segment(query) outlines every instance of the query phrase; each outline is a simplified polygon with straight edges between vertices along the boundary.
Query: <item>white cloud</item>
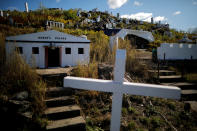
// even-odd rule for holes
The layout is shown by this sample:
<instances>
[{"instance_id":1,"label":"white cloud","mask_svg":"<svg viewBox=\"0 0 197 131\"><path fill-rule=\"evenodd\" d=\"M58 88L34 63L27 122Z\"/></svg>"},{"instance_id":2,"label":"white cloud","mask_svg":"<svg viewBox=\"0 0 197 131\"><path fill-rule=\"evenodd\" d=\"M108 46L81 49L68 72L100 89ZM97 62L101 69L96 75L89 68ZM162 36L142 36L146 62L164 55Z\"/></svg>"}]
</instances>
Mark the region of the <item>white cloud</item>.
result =
<instances>
[{"instance_id":1,"label":"white cloud","mask_svg":"<svg viewBox=\"0 0 197 131\"><path fill-rule=\"evenodd\" d=\"M140 12L139 13L128 15L122 15L121 18L126 18L139 20L146 21L148 19L152 17L152 13L148 13Z\"/></svg>"},{"instance_id":2,"label":"white cloud","mask_svg":"<svg viewBox=\"0 0 197 131\"><path fill-rule=\"evenodd\" d=\"M57 4L58 3L62 0L56 0Z\"/></svg>"},{"instance_id":3,"label":"white cloud","mask_svg":"<svg viewBox=\"0 0 197 131\"><path fill-rule=\"evenodd\" d=\"M127 2L129 0L108 0L108 2L109 8L114 9L119 8Z\"/></svg>"},{"instance_id":4,"label":"white cloud","mask_svg":"<svg viewBox=\"0 0 197 131\"><path fill-rule=\"evenodd\" d=\"M134 1L134 5L137 6L142 6L144 4L139 2L140 1Z\"/></svg>"},{"instance_id":5,"label":"white cloud","mask_svg":"<svg viewBox=\"0 0 197 131\"><path fill-rule=\"evenodd\" d=\"M192 4L195 5L197 5L197 1L195 1L193 0Z\"/></svg>"},{"instance_id":6,"label":"white cloud","mask_svg":"<svg viewBox=\"0 0 197 131\"><path fill-rule=\"evenodd\" d=\"M135 19L141 21L151 22L151 17L153 17L153 14L152 13L138 12L140 13L133 14L127 15L129 14L123 15L120 17L122 18ZM154 18L154 22L162 21L166 21L168 19L164 16L158 16Z\"/></svg>"},{"instance_id":7,"label":"white cloud","mask_svg":"<svg viewBox=\"0 0 197 131\"><path fill-rule=\"evenodd\" d=\"M163 16L158 16L154 18L155 23L156 22L161 21L168 21L166 20L168 19Z\"/></svg>"},{"instance_id":8,"label":"white cloud","mask_svg":"<svg viewBox=\"0 0 197 131\"><path fill-rule=\"evenodd\" d=\"M180 15L181 13L181 11L177 11L172 14L174 15Z\"/></svg>"}]
</instances>

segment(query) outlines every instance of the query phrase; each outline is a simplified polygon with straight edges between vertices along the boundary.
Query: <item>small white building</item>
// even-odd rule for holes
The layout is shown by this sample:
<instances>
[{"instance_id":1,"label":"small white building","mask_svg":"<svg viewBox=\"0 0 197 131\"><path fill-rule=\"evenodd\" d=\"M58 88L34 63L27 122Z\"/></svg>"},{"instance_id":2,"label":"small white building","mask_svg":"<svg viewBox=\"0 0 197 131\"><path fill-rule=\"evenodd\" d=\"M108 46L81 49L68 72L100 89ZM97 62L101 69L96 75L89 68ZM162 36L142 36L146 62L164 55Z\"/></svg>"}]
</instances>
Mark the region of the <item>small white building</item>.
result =
<instances>
[{"instance_id":1,"label":"small white building","mask_svg":"<svg viewBox=\"0 0 197 131\"><path fill-rule=\"evenodd\" d=\"M50 30L50 31L41 32L29 34L14 36L6 37L6 51L7 55L8 55L17 49L18 51L25 60L30 66L35 66L40 68L57 67L74 66L80 63L81 64L85 64L89 63L89 55L90 41L83 37L78 37L70 35L60 32L54 30Z\"/></svg>"},{"instance_id":2,"label":"small white building","mask_svg":"<svg viewBox=\"0 0 197 131\"><path fill-rule=\"evenodd\" d=\"M60 22L52 21L47 20L46 23L46 28L50 29L48 28L54 28L54 27L62 29L64 29L64 23Z\"/></svg>"}]
</instances>

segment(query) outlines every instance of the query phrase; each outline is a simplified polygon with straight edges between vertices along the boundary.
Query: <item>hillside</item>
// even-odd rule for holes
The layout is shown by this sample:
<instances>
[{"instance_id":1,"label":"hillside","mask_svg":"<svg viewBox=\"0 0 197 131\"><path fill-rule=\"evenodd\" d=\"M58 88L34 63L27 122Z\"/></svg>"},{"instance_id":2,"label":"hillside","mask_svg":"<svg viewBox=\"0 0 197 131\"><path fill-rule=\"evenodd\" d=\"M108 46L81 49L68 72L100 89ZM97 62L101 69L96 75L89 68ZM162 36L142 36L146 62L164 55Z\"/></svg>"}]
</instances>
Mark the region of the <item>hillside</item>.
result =
<instances>
[{"instance_id":1,"label":"hillside","mask_svg":"<svg viewBox=\"0 0 197 131\"><path fill-rule=\"evenodd\" d=\"M50 87L50 83L42 83L41 78L24 63L20 61L16 64L17 61L11 61L11 67L5 65L5 44L4 40L6 36L16 35L37 32L44 31L46 28L45 22L48 20L58 21L64 23L65 25L64 29L54 28L57 30L70 34L79 36L82 35L86 35L91 42L90 49L90 64L87 66L78 65L71 73L71 75L75 76L105 79L113 79L112 70L115 52L110 53L109 42L109 37L103 33L102 29L104 29L103 22L112 22L108 19L114 19L117 23L116 28L142 29L153 32L155 38L155 42L150 44L154 46L165 41L172 42L176 42L183 36L183 32L179 32L175 30L166 28L167 27L155 29L156 24L153 24L132 20L128 24L126 18L119 22L118 18L107 13L108 12L91 11L89 12L81 11L81 17L77 16L79 10L59 10L39 9L41 10L32 11L27 14L26 12L10 11L5 12L10 14L10 17L0 17L0 33L1 37L0 39L1 61L0 72L4 73L6 77L1 76L1 83L8 82L5 84L0 84L1 90L0 96L6 95L9 99L16 93L22 90L27 90L33 95L33 109L38 109L34 111L39 114L45 105L40 100L45 98L44 86ZM196 123L196 112L193 111L189 105L181 101L163 99L148 97L125 95L123 101L121 129L125 131L132 130L191 130L196 130L197 126ZM109 130L111 106L111 94L95 92L76 90L74 95L76 100L82 109L86 120L86 127L88 131L97 130L101 131L104 130ZM141 82L145 83L150 82L154 82L149 75L147 71L150 67L135 57L141 53L131 46L128 40L124 41L120 39L119 42L121 43L119 48L127 50L127 54L126 69L127 75L131 77L131 82ZM95 22L85 24L81 22L87 17L88 13L91 13L90 20L95 21L100 14L101 22ZM172 38L163 34L165 31L169 31L173 34ZM188 34L189 38L191 38L192 34ZM2 90L6 87L10 90ZM62 84L62 80L57 82ZM40 90L40 94L36 92Z\"/></svg>"},{"instance_id":2,"label":"hillside","mask_svg":"<svg viewBox=\"0 0 197 131\"><path fill-rule=\"evenodd\" d=\"M123 28L137 30L143 30L152 32L153 35L156 41L152 44L157 43L155 44L166 42L178 42L183 36L186 32L180 31L176 31L175 29L171 29L169 24L151 23L130 19L122 18L119 17L118 13L116 17L107 12L102 12L95 9L91 11L87 11L79 9L71 9L67 10L46 8L42 7L42 8L32 11L28 12L12 11L4 11L4 17L0 17L0 24L9 25L20 28L27 28L46 29L47 27L46 21L52 21L64 23L64 29L72 29L91 30L98 31L106 29ZM188 34L188 36L191 40L193 35L195 34Z\"/></svg>"}]
</instances>

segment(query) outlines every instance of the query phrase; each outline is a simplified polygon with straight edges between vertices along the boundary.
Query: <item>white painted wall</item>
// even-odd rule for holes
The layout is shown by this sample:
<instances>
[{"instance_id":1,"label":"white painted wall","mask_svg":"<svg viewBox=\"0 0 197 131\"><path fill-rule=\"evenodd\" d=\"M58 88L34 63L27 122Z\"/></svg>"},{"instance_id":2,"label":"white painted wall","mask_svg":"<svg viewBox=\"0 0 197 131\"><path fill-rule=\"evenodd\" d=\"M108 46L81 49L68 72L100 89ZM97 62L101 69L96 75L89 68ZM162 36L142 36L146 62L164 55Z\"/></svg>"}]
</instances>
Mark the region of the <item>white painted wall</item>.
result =
<instances>
[{"instance_id":1,"label":"white painted wall","mask_svg":"<svg viewBox=\"0 0 197 131\"><path fill-rule=\"evenodd\" d=\"M6 50L7 56L10 52L11 54L15 49L16 45L18 47L23 47L23 54L21 55L30 66L32 66L32 59L34 62L35 66L41 68L45 68L45 50L44 46L50 46L50 44L48 43L31 43L19 42L21 43L15 42L7 42L6 45ZM78 64L80 62L81 64L85 64L89 63L89 44L77 43L55 43L54 45L57 47L62 47L62 63L61 67L70 66L74 66ZM39 47L39 54L32 54L32 47ZM65 54L65 49L66 47L71 48L71 54ZM84 48L84 54L78 54L78 48Z\"/></svg>"},{"instance_id":2,"label":"white painted wall","mask_svg":"<svg viewBox=\"0 0 197 131\"><path fill-rule=\"evenodd\" d=\"M163 60L164 58L164 53L165 55L165 59L168 60L178 60L191 59L191 55L192 57L192 59L197 59L197 44L186 44L170 43L162 43L160 47L157 48L157 56L159 60Z\"/></svg>"},{"instance_id":3,"label":"white painted wall","mask_svg":"<svg viewBox=\"0 0 197 131\"><path fill-rule=\"evenodd\" d=\"M61 44L62 46L62 67L70 65L68 66L74 66L78 64L78 63L82 64L86 64L89 63L89 44L75 44L72 43L68 44ZM71 54L65 54L65 48L71 48ZM84 54L78 54L78 48L84 48Z\"/></svg>"}]
</instances>

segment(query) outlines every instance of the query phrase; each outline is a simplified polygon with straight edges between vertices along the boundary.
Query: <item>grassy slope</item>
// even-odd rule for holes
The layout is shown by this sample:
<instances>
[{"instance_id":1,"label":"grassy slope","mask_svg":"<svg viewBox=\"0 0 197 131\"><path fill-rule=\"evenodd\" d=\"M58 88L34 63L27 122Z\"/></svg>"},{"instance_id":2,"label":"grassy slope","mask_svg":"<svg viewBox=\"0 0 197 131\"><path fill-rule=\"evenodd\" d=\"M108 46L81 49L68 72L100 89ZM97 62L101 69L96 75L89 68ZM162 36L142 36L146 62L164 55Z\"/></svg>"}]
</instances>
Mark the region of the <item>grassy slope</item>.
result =
<instances>
[{"instance_id":1,"label":"grassy slope","mask_svg":"<svg viewBox=\"0 0 197 131\"><path fill-rule=\"evenodd\" d=\"M122 114L123 114L122 121L122 130L172 130L172 125L179 130L196 130L197 126L195 122L197 119L196 117L197 115L181 102L173 100L160 99L148 97L132 96L125 96L123 101L123 105ZM82 108L85 116L86 116L87 126L87 130L100 130L104 129L108 131L110 123L111 101L111 94L95 92L87 91L80 91L75 95L78 102ZM114 54L110 57L108 52L110 47L105 47L109 38L102 37L105 36L102 32L90 32L86 35L93 41L91 46L91 60L94 61L90 65L85 67L79 65L75 74L77 76L98 78L97 69L98 63L103 62L107 62L113 58ZM37 31L34 29L18 29L11 27L11 32L6 32L10 27L4 27L5 32L3 32L3 36L12 35L17 35L13 33L16 32L21 35L23 32L28 33ZM129 49L126 41L121 48L126 48L130 54L131 62L135 65L136 64L140 65L133 57L133 49ZM143 72L145 72L146 68L142 66L141 68L133 70L126 69L131 72L137 72L139 76L143 76ZM71 30L62 30L68 32L73 32L70 34L75 34L75 33L80 35L81 30L77 31ZM105 53L107 55L103 55L101 52ZM128 59L126 63L130 63ZM166 123L165 117L168 121ZM131 67L132 65L127 64ZM96 44L96 47L93 45Z\"/></svg>"}]
</instances>

